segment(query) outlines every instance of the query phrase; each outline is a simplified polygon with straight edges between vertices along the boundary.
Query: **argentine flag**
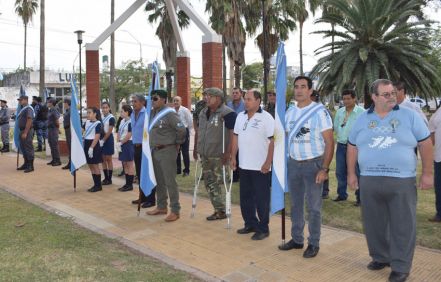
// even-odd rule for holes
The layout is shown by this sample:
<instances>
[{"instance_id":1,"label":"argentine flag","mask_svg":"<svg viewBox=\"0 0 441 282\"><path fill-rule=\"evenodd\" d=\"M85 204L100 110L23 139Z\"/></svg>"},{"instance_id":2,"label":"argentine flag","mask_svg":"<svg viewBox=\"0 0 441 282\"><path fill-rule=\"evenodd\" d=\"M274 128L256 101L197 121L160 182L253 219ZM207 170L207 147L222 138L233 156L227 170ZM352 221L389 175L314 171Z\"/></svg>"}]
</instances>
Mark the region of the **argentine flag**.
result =
<instances>
[{"instance_id":1,"label":"argentine flag","mask_svg":"<svg viewBox=\"0 0 441 282\"><path fill-rule=\"evenodd\" d=\"M13 138L12 149L19 152L20 146L20 130L18 126L18 122L17 122L19 114L22 108L21 104L18 102L15 115L15 121ZM25 91L23 87L23 85L21 85L20 88L19 97L22 96L27 96Z\"/></svg>"},{"instance_id":2,"label":"argentine flag","mask_svg":"<svg viewBox=\"0 0 441 282\"><path fill-rule=\"evenodd\" d=\"M149 122L152 105L151 96L151 91L159 88L159 71L157 62L155 61L152 65L152 83L149 88L148 92L148 96L146 98L146 108L143 133L142 149L142 153L140 183L140 187L146 196L150 195L152 190L157 184L154 172L152 160L151 149L149 143Z\"/></svg>"},{"instance_id":3,"label":"argentine flag","mask_svg":"<svg viewBox=\"0 0 441 282\"><path fill-rule=\"evenodd\" d=\"M287 192L287 142L285 132L286 93L287 86L286 73L286 57L284 49L284 43L280 42L277 52L276 63L276 79L275 83L276 93L275 122L274 147L274 152L272 174L271 205L271 214L273 214L284 208L284 193Z\"/></svg>"},{"instance_id":4,"label":"argentine flag","mask_svg":"<svg viewBox=\"0 0 441 282\"><path fill-rule=\"evenodd\" d=\"M82 134L80 117L78 111L78 106L77 93L76 82L73 74L72 73L71 86L71 101L70 120L71 142L71 146L70 150L71 156L71 164L70 169L72 176L76 170L77 170L87 162L86 159L83 147L83 141Z\"/></svg>"}]
</instances>

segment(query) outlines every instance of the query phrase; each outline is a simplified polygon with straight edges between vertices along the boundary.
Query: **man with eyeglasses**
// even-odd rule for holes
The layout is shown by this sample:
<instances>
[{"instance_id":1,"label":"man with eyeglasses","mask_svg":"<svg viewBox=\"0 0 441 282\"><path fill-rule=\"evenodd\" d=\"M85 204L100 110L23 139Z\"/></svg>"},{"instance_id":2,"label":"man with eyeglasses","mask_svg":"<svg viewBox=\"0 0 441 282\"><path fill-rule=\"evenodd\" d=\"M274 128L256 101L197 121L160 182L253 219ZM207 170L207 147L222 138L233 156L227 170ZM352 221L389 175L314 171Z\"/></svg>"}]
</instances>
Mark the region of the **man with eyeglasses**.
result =
<instances>
[{"instance_id":1,"label":"man with eyeglasses","mask_svg":"<svg viewBox=\"0 0 441 282\"><path fill-rule=\"evenodd\" d=\"M134 148L134 158L136 174L137 178L140 180L141 165L142 155L142 147L144 124L146 110L145 107L146 100L144 94L137 94L132 96L131 103L132 103L133 111L131 115L132 139L133 144ZM150 195L144 195L144 194L141 188L141 184L138 180L139 185L139 190L140 196L138 200L133 200L132 203L138 205L139 201L141 201L141 208L147 208L152 207L156 205L156 188L153 189Z\"/></svg>"},{"instance_id":2,"label":"man with eyeglasses","mask_svg":"<svg viewBox=\"0 0 441 282\"><path fill-rule=\"evenodd\" d=\"M321 229L322 187L324 181L328 178L329 168L334 152L334 143L332 125L332 119L324 106L311 100L313 84L311 78L304 76L297 76L294 81L294 94L297 104L289 108L286 113L286 133L288 137L288 150L289 154L287 171L291 203L291 220L292 224L291 233L292 239L285 244L279 246L279 250L304 249L304 228L305 224L304 211L305 200L307 203L309 236L307 249L303 253L303 258L313 258L318 254Z\"/></svg>"},{"instance_id":3,"label":"man with eyeglasses","mask_svg":"<svg viewBox=\"0 0 441 282\"><path fill-rule=\"evenodd\" d=\"M407 89L405 83L401 81L399 81L394 83L397 93L397 104L401 107L405 107L411 109L416 112L423 118L424 122L428 125L428 121L426 116L419 106L416 104L411 102L410 100L406 99Z\"/></svg>"},{"instance_id":4,"label":"man with eyeglasses","mask_svg":"<svg viewBox=\"0 0 441 282\"><path fill-rule=\"evenodd\" d=\"M197 138L194 139L197 144L197 152L193 154L196 160L200 154L205 185L215 212L206 218L209 221L226 219L225 206L225 201L223 175L222 165L228 165L231 157L231 141L236 118L236 113L224 104L224 98L222 90L213 87L204 90L207 96L207 106L200 112L198 120L199 122Z\"/></svg>"},{"instance_id":5,"label":"man with eyeglasses","mask_svg":"<svg viewBox=\"0 0 441 282\"><path fill-rule=\"evenodd\" d=\"M337 191L338 196L333 200L337 202L342 201L346 201L348 196L347 191L347 169L346 160L347 142L349 134L356 119L364 112L364 108L357 105L355 91L351 89L347 89L342 92L342 100L344 105L345 106L337 110L334 120L334 131L336 135L337 146L336 151L336 177L338 182ZM356 190L356 206L360 205L359 189Z\"/></svg>"},{"instance_id":6,"label":"man with eyeglasses","mask_svg":"<svg viewBox=\"0 0 441 282\"><path fill-rule=\"evenodd\" d=\"M241 211L244 222L244 227L236 231L239 234L247 234L251 232L255 232L251 239L254 240L261 240L269 236L270 191L271 181L271 170L274 148L274 128L275 124L274 119L268 112L264 111L260 108L261 99L261 94L256 90L249 90L245 95L245 111L238 114L236 121L232 143L232 155L235 155L239 148L240 169L240 203ZM232 169L237 169L236 159L232 157L231 162Z\"/></svg>"},{"instance_id":7,"label":"man with eyeglasses","mask_svg":"<svg viewBox=\"0 0 441 282\"><path fill-rule=\"evenodd\" d=\"M183 177L188 176L190 172L190 162L189 151L190 133L192 129L193 123L192 114L188 108L182 106L182 101L181 97L177 96L173 98L174 107L177 113L186 129L186 136L185 141L180 147L177 158L176 163L177 161L177 175L182 173ZM184 163L184 168L182 172L181 153Z\"/></svg>"},{"instance_id":8,"label":"man with eyeglasses","mask_svg":"<svg viewBox=\"0 0 441 282\"><path fill-rule=\"evenodd\" d=\"M371 89L373 104L368 110L361 114L355 123L348 138L347 160L348 172L348 184L353 190L359 185L363 202L361 206L364 229L370 255L373 260L366 266L370 270L379 270L389 266L393 269L389 277L390 282L404 281L408 278L412 263L416 239L416 205L417 201L416 178L417 159L414 153L414 148L418 146L422 161L422 173L419 183L421 189L431 188L433 184L432 162L433 160L430 133L422 118L415 112L407 108L397 105L397 92L391 81L384 79L378 79L372 83ZM356 164L358 160L360 171L360 178L358 182L356 172Z\"/></svg>"}]
</instances>

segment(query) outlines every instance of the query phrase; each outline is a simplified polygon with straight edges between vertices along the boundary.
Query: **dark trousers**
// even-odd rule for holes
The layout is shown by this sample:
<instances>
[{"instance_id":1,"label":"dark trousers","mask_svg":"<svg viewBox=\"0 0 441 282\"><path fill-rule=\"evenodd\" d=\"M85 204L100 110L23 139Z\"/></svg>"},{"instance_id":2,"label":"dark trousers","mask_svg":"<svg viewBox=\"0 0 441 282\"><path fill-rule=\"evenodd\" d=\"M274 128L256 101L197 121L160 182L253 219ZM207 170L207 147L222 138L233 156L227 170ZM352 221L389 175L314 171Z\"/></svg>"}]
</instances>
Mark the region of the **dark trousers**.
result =
<instances>
[{"instance_id":1,"label":"dark trousers","mask_svg":"<svg viewBox=\"0 0 441 282\"><path fill-rule=\"evenodd\" d=\"M190 138L189 130L190 129L186 128L186 138L184 143L180 146L180 150L178 154L176 162L177 166L177 173L180 174L181 172L181 152L184 163L184 168L183 173L185 173L189 174L190 170L190 162L189 149L190 141L189 136Z\"/></svg>"},{"instance_id":2,"label":"dark trousers","mask_svg":"<svg viewBox=\"0 0 441 282\"><path fill-rule=\"evenodd\" d=\"M141 168L142 152L142 148L141 144L134 144L134 158L136 174L138 179L139 187L141 202L150 202L155 203L156 201L155 195L156 193L156 188L153 189L150 195L146 196L144 194L141 188L140 178Z\"/></svg>"},{"instance_id":3,"label":"dark trousers","mask_svg":"<svg viewBox=\"0 0 441 282\"><path fill-rule=\"evenodd\" d=\"M23 139L21 136L21 134L23 131L24 130L20 130L20 151L23 155L25 162L33 161L34 159L34 155L33 138L34 130L31 128L28 132L27 137Z\"/></svg>"},{"instance_id":4,"label":"dark trousers","mask_svg":"<svg viewBox=\"0 0 441 282\"><path fill-rule=\"evenodd\" d=\"M65 132L67 147L69 154L69 160L68 164L72 163L71 162L71 137L70 126L69 128L65 128Z\"/></svg>"},{"instance_id":5,"label":"dark trousers","mask_svg":"<svg viewBox=\"0 0 441 282\"><path fill-rule=\"evenodd\" d=\"M346 158L347 144L337 143L336 156L336 177L338 182L337 191L339 197L345 199L347 199L348 196L347 191L347 167Z\"/></svg>"},{"instance_id":6,"label":"dark trousers","mask_svg":"<svg viewBox=\"0 0 441 282\"><path fill-rule=\"evenodd\" d=\"M441 217L441 162L434 162L434 184L436 200L436 208L437 216L440 217Z\"/></svg>"},{"instance_id":7,"label":"dark trousers","mask_svg":"<svg viewBox=\"0 0 441 282\"><path fill-rule=\"evenodd\" d=\"M240 206L242 215L246 227L252 227L263 233L268 233L269 229L270 197L270 179L271 173L264 174L259 171L240 169Z\"/></svg>"},{"instance_id":8,"label":"dark trousers","mask_svg":"<svg viewBox=\"0 0 441 282\"><path fill-rule=\"evenodd\" d=\"M47 138L47 121L40 121L40 120L34 122L35 126L35 133L37 136L38 147L40 148L43 146L45 138L46 140Z\"/></svg>"},{"instance_id":9,"label":"dark trousers","mask_svg":"<svg viewBox=\"0 0 441 282\"><path fill-rule=\"evenodd\" d=\"M52 160L58 162L60 161L59 146L58 147L59 132L58 128L48 128L48 141L51 151Z\"/></svg>"}]
</instances>

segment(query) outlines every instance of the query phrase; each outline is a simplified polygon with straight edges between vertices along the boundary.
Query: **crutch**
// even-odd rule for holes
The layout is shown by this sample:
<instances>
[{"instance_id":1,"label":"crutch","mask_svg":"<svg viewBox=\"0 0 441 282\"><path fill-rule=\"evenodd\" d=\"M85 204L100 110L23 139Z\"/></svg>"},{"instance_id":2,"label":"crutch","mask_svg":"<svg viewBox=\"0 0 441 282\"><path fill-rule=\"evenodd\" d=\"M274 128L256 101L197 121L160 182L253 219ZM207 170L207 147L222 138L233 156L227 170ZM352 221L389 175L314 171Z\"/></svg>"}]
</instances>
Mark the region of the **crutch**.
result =
<instances>
[{"instance_id":1,"label":"crutch","mask_svg":"<svg viewBox=\"0 0 441 282\"><path fill-rule=\"evenodd\" d=\"M231 191L233 180L231 167L229 171L230 180L229 185L227 185L226 174L226 165L222 165L223 171L223 178L224 186L226 194L226 208L227 224L226 228L231 230ZM223 144L222 142L223 150L223 155L225 152L225 122L223 122Z\"/></svg>"},{"instance_id":2,"label":"crutch","mask_svg":"<svg viewBox=\"0 0 441 282\"><path fill-rule=\"evenodd\" d=\"M203 171L202 166L201 164L201 170L199 176L198 175L198 163L200 163L200 162L199 158L196 162L195 171L195 185L193 193L192 206L191 218L193 218L195 214L195 211L197 203L197 195L198 189L202 175Z\"/></svg>"}]
</instances>

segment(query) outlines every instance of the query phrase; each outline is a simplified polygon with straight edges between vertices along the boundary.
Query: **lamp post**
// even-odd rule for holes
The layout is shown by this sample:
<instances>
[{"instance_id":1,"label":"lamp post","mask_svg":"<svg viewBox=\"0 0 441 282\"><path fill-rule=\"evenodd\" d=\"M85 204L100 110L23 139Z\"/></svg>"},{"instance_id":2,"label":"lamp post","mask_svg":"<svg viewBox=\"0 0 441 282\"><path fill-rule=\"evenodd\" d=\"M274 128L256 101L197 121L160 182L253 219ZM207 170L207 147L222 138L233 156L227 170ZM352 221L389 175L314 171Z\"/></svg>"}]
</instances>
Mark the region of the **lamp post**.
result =
<instances>
[{"instance_id":1,"label":"lamp post","mask_svg":"<svg viewBox=\"0 0 441 282\"><path fill-rule=\"evenodd\" d=\"M262 0L262 15L263 35L263 55L264 53L263 64L264 76L263 80L264 92L263 98L264 96L264 104L266 104L267 100L267 95L266 97L267 92L268 74L268 70L267 51L268 53L267 44L268 41L267 36L267 32L266 30L267 24L266 5L265 0Z\"/></svg>"},{"instance_id":2,"label":"lamp post","mask_svg":"<svg viewBox=\"0 0 441 282\"><path fill-rule=\"evenodd\" d=\"M83 41L82 36L82 34L86 31L78 30L77 31L73 32L77 34L77 40L79 47L79 84L80 102L80 122L82 122L82 77L81 58L81 45Z\"/></svg>"}]
</instances>

